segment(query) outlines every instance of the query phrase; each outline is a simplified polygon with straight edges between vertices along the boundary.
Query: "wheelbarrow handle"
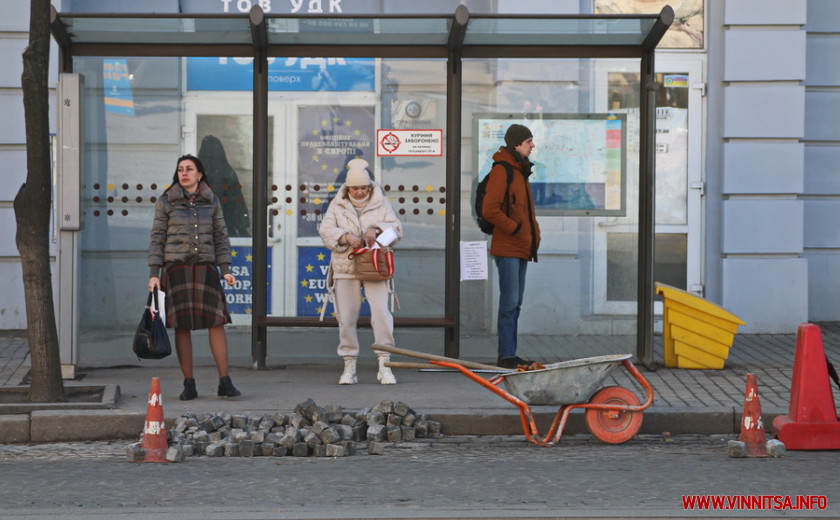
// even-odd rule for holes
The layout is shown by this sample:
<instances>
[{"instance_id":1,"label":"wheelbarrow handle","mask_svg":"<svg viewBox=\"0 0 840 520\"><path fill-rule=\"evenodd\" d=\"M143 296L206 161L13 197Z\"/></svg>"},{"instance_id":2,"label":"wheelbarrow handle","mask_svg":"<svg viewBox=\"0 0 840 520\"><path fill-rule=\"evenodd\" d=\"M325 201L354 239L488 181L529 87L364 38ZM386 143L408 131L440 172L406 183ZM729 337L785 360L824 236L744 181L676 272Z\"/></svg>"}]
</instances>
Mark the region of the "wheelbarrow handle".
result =
<instances>
[{"instance_id":1,"label":"wheelbarrow handle","mask_svg":"<svg viewBox=\"0 0 840 520\"><path fill-rule=\"evenodd\" d=\"M500 367L451 358L399 348L381 345L373 343L372 348L374 350L383 351L395 354L422 359L431 360L443 361L460 365L466 368L485 370L506 371L510 371Z\"/></svg>"},{"instance_id":2,"label":"wheelbarrow handle","mask_svg":"<svg viewBox=\"0 0 840 520\"><path fill-rule=\"evenodd\" d=\"M384 364L390 368L422 369L434 369L438 367L429 363L400 362L394 361L389 361Z\"/></svg>"}]
</instances>

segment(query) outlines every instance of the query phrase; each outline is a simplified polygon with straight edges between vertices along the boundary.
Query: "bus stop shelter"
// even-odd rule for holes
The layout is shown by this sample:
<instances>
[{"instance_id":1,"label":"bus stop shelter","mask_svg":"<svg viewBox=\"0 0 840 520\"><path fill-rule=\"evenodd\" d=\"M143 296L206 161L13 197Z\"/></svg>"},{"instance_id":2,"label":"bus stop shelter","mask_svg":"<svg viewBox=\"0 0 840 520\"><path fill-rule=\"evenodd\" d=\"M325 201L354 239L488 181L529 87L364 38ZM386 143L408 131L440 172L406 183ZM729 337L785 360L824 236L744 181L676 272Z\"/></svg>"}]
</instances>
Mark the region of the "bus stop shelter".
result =
<instances>
[{"instance_id":1,"label":"bus stop shelter","mask_svg":"<svg viewBox=\"0 0 840 520\"><path fill-rule=\"evenodd\" d=\"M636 356L641 364L653 368L654 259L655 101L654 50L675 17L672 7L667 6L658 13L642 15L554 15L550 16L472 15L463 4L451 14L439 15L320 16L315 19L361 19L376 30L368 32L341 31L340 24L319 30L311 23L304 32L293 21L296 16L267 14L256 4L248 14L159 14L61 13L51 9L52 34L60 49L60 72L73 73L73 57L207 57L232 56L253 57L253 230L266 230L268 218L268 59L274 57L438 58L446 60L446 122L444 134L447 194L461 194L462 83L461 66L463 58L631 58L640 59L640 97ZM461 202L459 196L449 196L445 203L445 302L442 315L433 317L400 316L394 319L397 327L432 327L444 330L444 355L459 358L460 304L459 253ZM267 234L258 232L253 235L253 311L251 349L254 368L265 368L267 327L308 327L325 325L316 319L305 317L272 317L267 314Z\"/></svg>"}]
</instances>

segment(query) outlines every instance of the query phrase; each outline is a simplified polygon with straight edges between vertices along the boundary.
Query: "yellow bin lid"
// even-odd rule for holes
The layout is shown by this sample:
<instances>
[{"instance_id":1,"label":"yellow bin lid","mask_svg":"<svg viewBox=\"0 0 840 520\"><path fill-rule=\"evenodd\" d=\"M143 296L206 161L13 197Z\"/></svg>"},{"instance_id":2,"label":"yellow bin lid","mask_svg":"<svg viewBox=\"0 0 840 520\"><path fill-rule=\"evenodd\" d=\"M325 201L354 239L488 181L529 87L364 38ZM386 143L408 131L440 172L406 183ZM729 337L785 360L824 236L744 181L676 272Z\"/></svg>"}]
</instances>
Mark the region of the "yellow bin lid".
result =
<instances>
[{"instance_id":1,"label":"yellow bin lid","mask_svg":"<svg viewBox=\"0 0 840 520\"><path fill-rule=\"evenodd\" d=\"M735 315L724 309L718 305L696 295L675 287L670 286L659 282L655 282L656 292L667 300L668 299L681 303L713 316L745 326L745 322Z\"/></svg>"}]
</instances>

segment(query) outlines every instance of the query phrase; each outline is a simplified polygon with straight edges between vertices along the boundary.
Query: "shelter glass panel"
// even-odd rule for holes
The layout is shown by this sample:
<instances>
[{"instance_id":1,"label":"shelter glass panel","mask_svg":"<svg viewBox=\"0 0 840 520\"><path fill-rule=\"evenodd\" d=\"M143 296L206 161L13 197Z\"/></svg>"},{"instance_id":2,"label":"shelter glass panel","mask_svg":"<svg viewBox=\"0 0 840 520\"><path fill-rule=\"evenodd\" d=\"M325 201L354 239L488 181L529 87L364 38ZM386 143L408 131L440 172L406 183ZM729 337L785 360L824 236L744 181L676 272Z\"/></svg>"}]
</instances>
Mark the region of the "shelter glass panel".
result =
<instances>
[{"instance_id":1,"label":"shelter glass panel","mask_svg":"<svg viewBox=\"0 0 840 520\"><path fill-rule=\"evenodd\" d=\"M95 43L166 44L170 45L189 44L205 44L210 41L217 44L251 44L252 40L249 17L231 16L212 18L138 18L90 16L79 15L62 18L68 33L73 35L74 43Z\"/></svg>"},{"instance_id":2,"label":"shelter glass panel","mask_svg":"<svg viewBox=\"0 0 840 520\"><path fill-rule=\"evenodd\" d=\"M325 70L328 76L311 92L298 95L269 96L269 113L283 114L286 124L276 126L275 149L281 150L274 180L270 188L269 243L272 268L272 289L285 286L285 295L272 294L271 316L290 317L319 316L324 306L326 317L334 313L334 306L327 301L326 277L331 255L320 238L319 227L331 203L343 186L349 160L360 158L367 162L370 175L381 188L403 226L403 238L396 246L396 268L395 281L400 307L395 316L440 317L443 313L444 294L446 175L443 135L445 124L446 61L439 59L419 59L369 60L374 67L371 81L367 84L358 77L353 89L329 91L330 78L355 74L341 68L348 66L357 70L366 61L337 58L327 60ZM295 275L282 286L280 279L286 272ZM367 304L363 303L362 316L370 315Z\"/></svg>"},{"instance_id":3,"label":"shelter glass panel","mask_svg":"<svg viewBox=\"0 0 840 520\"><path fill-rule=\"evenodd\" d=\"M554 59L490 60L464 60L462 133L463 137L462 173L473 181L462 183L462 240L486 241L489 249L492 239L479 231L474 219L473 194L478 180L486 175L491 159L485 156L504 146L504 132L511 123L523 124L531 130L536 147L529 158L534 164L530 179L542 236L538 263L529 263L524 300L518 330L520 336L597 334L606 336L598 350L591 355L633 351L635 343L636 313L638 210L638 160L639 140L638 113L628 114L627 110L612 110L606 101L610 91L609 75L598 72L605 68L617 71L639 69L640 60ZM497 273L491 256L487 280L462 281L461 302L462 335L473 330L495 330L498 300ZM631 296L625 309L609 315L598 312L605 298L617 294ZM475 125L491 114L504 123L489 129ZM620 231L633 239L619 241L609 240L610 232ZM541 354L551 360L560 356L559 346ZM616 210L608 213L586 209L599 205ZM495 144L490 148L481 142L495 137ZM638 83L628 86L638 97ZM619 283L607 277L619 272ZM621 269L607 269L617 262ZM584 209L584 198L592 203Z\"/></svg>"},{"instance_id":4,"label":"shelter glass panel","mask_svg":"<svg viewBox=\"0 0 840 520\"><path fill-rule=\"evenodd\" d=\"M377 45L445 45L452 23L452 18L431 18L411 17L409 18L355 18L333 19L283 18L272 18L268 20L269 44L287 44L322 45L326 42L334 42L338 37L341 45L371 45L371 35L375 33Z\"/></svg>"},{"instance_id":5,"label":"shelter glass panel","mask_svg":"<svg viewBox=\"0 0 840 520\"><path fill-rule=\"evenodd\" d=\"M203 102L186 91L185 62L184 58L74 58L74 70L85 77L85 100L84 227L80 233L81 257L79 273L80 301L85 302L79 315L80 333L87 335L116 330L130 332L135 327L145 299L149 273L147 257L155 204L166 188L173 184L178 157L188 153L198 156L205 165L209 182L222 203L234 253L233 269L238 284L225 287L228 306L235 323L249 319L251 291L249 263L251 242L252 130L250 78L247 72L241 82L249 91L235 94L205 93L204 106L213 105L213 111L196 108Z\"/></svg>"},{"instance_id":6,"label":"shelter glass panel","mask_svg":"<svg viewBox=\"0 0 840 520\"><path fill-rule=\"evenodd\" d=\"M525 19L509 18L502 19L476 18L470 21L464 41L465 45L508 45L512 46L533 45L640 45L656 20L651 19L627 18L602 19L582 18L546 18L530 18Z\"/></svg>"}]
</instances>

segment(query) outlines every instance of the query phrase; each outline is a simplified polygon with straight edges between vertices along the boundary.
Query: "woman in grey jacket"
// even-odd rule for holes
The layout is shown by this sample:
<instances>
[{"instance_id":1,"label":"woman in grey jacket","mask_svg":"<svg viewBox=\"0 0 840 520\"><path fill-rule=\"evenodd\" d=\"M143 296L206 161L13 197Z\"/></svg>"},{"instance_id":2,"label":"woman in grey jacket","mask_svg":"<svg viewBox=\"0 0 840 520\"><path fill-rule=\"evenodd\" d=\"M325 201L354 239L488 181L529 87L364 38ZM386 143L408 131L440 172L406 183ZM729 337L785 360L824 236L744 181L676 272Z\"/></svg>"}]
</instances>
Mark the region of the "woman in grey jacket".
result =
<instances>
[{"instance_id":1,"label":"woman in grey jacket","mask_svg":"<svg viewBox=\"0 0 840 520\"><path fill-rule=\"evenodd\" d=\"M149 290L161 289L166 292L166 326L175 329L176 351L184 378L184 389L180 396L180 400L192 400L198 396L193 373L191 330L209 329L209 341L220 379L217 394L222 397L234 397L242 394L233 386L228 373L228 351L224 324L231 322L219 275L231 286L236 281L230 270L231 258L229 237L220 203L208 184L205 168L197 157L186 155L179 158L172 183L156 203L148 257L150 269Z\"/></svg>"},{"instance_id":2,"label":"woman in grey jacket","mask_svg":"<svg viewBox=\"0 0 840 520\"><path fill-rule=\"evenodd\" d=\"M361 292L362 286L371 310L371 323L374 335L374 344L395 347L393 332L393 318L388 308L389 295L392 291L392 281L360 281L356 279L354 262L348 255L360 247L373 245L378 235L390 228L400 239L403 227L380 187L371 179L367 170L368 163L362 159L353 159L347 163L348 171L345 182L331 202L320 225L319 232L325 246L332 250L328 282L333 284L332 291L339 327L339 345L337 351L344 359L344 369L338 384L353 384L357 382L356 363L359 352L357 324L361 307ZM377 351L379 366L377 378L381 384L395 384L396 380L390 368L384 365L390 358L386 352Z\"/></svg>"}]
</instances>

